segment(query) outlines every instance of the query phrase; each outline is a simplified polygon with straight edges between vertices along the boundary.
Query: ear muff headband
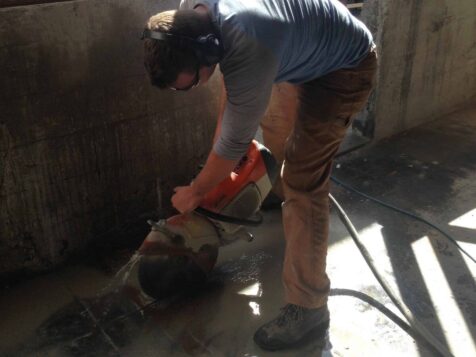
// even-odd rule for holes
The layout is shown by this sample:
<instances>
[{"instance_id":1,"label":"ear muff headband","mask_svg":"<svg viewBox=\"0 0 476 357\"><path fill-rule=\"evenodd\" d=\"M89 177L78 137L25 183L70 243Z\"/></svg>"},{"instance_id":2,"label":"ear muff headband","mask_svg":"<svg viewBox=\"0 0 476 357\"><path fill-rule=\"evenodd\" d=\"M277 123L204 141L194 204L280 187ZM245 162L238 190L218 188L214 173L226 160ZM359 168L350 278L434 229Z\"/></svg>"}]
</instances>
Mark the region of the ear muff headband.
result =
<instances>
[{"instance_id":1,"label":"ear muff headband","mask_svg":"<svg viewBox=\"0 0 476 357\"><path fill-rule=\"evenodd\" d=\"M159 41L165 41L177 44L182 47L190 47L194 52L200 64L208 66L216 64L223 58L223 47L219 38L213 34L209 34L205 36L200 36L195 39L191 37L166 33L162 32L145 29L142 35L142 39L147 38L153 39Z\"/></svg>"}]
</instances>

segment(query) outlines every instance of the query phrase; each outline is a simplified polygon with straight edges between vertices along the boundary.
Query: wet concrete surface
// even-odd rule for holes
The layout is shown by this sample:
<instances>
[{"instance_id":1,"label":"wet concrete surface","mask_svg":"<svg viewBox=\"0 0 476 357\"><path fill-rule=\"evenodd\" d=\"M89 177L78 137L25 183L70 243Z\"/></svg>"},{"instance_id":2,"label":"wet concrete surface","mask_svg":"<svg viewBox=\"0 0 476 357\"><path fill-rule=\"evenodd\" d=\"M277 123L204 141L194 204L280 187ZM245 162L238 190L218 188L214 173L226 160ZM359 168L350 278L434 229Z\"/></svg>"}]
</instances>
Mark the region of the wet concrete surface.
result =
<instances>
[{"instance_id":1,"label":"wet concrete surface","mask_svg":"<svg viewBox=\"0 0 476 357\"><path fill-rule=\"evenodd\" d=\"M284 242L279 209L265 212L265 224L252 230L256 240L250 243L240 241L221 249L218 263L204 290L142 308L148 301L131 300L130 294L116 293L109 287L112 276L94 267L78 264L6 289L0 295L0 356L317 356L435 356L422 341L416 341L377 309L354 297L339 295L330 297L331 326L326 339L313 342L304 348L272 353L263 351L254 344L252 336L260 325L275 317L284 304L281 276ZM357 189L425 217L451 233L472 256L476 256L476 139L476 109L464 111L339 158L336 162L334 175ZM353 222L381 272L398 298L408 306L415 317L456 356L476 355L476 308L475 265L435 230L387 209L334 185L332 191ZM374 298L396 314L402 316L375 279L336 214L332 211L328 268L333 288L356 290Z\"/></svg>"}]
</instances>

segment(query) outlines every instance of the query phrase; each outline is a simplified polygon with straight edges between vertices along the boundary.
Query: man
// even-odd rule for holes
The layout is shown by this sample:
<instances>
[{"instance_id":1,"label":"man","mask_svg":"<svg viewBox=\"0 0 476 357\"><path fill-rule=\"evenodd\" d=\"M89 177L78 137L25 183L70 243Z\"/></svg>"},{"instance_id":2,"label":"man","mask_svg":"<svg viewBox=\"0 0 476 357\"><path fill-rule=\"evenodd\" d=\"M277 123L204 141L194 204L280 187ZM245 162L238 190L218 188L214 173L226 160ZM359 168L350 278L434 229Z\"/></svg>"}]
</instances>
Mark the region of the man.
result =
<instances>
[{"instance_id":1,"label":"man","mask_svg":"<svg viewBox=\"0 0 476 357\"><path fill-rule=\"evenodd\" d=\"M190 185L176 188L172 201L173 206L182 213L190 212L199 204L205 194L227 176L247 149L254 136L267 107L274 83L277 97L284 104L283 115L270 115L261 123L265 144L283 164L280 183L276 187L276 192L283 195L282 212L286 246L283 274L286 304L277 318L262 326L254 336L255 342L264 349L277 350L299 345L315 335L324 333L330 324L327 303L330 283L325 271L328 235L329 213L328 191L332 160L351 122L351 117L363 108L372 88L377 62L371 34L361 22L352 16L338 0L182 0L179 10L160 13L150 18L147 24L148 33L164 33L168 35L145 39L145 65L153 84L161 88L187 90L207 82L219 61L226 91L226 96L217 127L213 148L202 171ZM207 49L217 58L213 61L205 60ZM205 40L211 33L212 41Z\"/></svg>"}]
</instances>

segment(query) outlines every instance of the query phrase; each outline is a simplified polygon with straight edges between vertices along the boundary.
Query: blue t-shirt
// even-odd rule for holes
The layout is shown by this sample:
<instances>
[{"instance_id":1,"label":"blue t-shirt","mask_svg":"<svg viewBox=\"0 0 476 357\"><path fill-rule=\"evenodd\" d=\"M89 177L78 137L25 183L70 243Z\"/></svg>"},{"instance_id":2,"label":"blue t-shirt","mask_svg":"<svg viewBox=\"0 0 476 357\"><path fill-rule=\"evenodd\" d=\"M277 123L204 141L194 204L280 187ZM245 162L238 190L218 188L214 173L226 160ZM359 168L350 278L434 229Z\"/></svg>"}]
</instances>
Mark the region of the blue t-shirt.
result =
<instances>
[{"instance_id":1,"label":"blue t-shirt","mask_svg":"<svg viewBox=\"0 0 476 357\"><path fill-rule=\"evenodd\" d=\"M221 37L225 50L225 55L220 64L227 91L227 101L220 136L213 148L217 154L228 159L237 159L245 153L255 134L268 103L271 93L272 84L285 81L296 84L303 83L339 69L356 67L366 55L372 44L372 35L362 22L352 16L345 6L337 0L181 0L180 9L192 9L201 3L207 7Z\"/></svg>"}]
</instances>

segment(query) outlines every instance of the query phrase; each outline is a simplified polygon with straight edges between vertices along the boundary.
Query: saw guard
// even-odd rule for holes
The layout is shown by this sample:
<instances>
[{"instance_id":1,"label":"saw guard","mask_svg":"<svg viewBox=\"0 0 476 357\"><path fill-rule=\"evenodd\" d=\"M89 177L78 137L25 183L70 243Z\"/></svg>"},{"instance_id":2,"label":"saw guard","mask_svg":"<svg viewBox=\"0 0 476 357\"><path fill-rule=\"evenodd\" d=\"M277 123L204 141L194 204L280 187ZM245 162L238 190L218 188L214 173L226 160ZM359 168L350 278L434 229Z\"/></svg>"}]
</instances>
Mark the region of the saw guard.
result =
<instances>
[{"instance_id":1,"label":"saw guard","mask_svg":"<svg viewBox=\"0 0 476 357\"><path fill-rule=\"evenodd\" d=\"M276 177L277 170L277 166L276 162L267 149L256 141L253 141L244 157L240 161L234 171L216 187L207 193L200 206L213 212L220 213L237 197L242 190L251 184L256 185L260 196L260 204L269 192ZM258 205L256 210L260 209ZM248 217L239 217L243 219Z\"/></svg>"},{"instance_id":2,"label":"saw guard","mask_svg":"<svg viewBox=\"0 0 476 357\"><path fill-rule=\"evenodd\" d=\"M213 268L217 260L219 247L240 238L250 241L252 236L243 230L241 226L210 219L195 213L184 215L177 215L156 224L157 227L150 232L139 249L139 253L144 255L139 266L138 276L141 287L146 294L157 299L164 298L201 285L206 282L207 275ZM248 151L232 173L215 188L206 195L200 206L212 212L233 216L239 218L248 218L258 211L262 202L271 189L278 172L278 166L268 149L254 140Z\"/></svg>"}]
</instances>

